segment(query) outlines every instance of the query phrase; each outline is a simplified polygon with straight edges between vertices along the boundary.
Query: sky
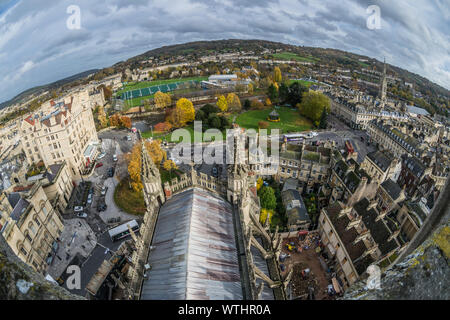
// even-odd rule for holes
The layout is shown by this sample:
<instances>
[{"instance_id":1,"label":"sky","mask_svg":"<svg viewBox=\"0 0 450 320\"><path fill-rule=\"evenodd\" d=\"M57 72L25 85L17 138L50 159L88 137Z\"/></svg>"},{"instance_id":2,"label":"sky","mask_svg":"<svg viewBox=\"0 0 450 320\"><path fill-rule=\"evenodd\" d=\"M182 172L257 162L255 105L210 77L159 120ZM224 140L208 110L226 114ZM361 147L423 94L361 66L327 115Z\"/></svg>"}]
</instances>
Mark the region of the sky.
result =
<instances>
[{"instance_id":1,"label":"sky","mask_svg":"<svg viewBox=\"0 0 450 320\"><path fill-rule=\"evenodd\" d=\"M167 45L203 40L238 39L261 39L299 45L340 49L382 60L386 57L387 62L423 76L450 90L450 0L277 0L115 0L0 0L0 102L10 99L24 90L39 85L46 84L91 69L107 67L152 49ZM367 11L373 4L380 8L379 28L368 27L367 20L373 21L374 11ZM73 10L67 10L74 5L80 9L79 29Z\"/></svg>"}]
</instances>

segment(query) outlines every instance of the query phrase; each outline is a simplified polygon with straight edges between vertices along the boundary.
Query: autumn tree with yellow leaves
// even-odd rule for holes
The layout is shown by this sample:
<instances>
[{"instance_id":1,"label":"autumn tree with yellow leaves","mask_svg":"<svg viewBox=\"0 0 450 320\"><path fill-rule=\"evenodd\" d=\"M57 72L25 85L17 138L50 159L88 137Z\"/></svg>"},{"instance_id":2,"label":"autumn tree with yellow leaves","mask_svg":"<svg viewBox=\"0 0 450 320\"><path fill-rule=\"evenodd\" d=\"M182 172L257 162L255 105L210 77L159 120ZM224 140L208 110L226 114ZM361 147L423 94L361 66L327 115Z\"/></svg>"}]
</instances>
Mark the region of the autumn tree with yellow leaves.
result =
<instances>
[{"instance_id":1,"label":"autumn tree with yellow leaves","mask_svg":"<svg viewBox=\"0 0 450 320\"><path fill-rule=\"evenodd\" d=\"M103 106L99 106L98 109L98 114L97 118L100 124L101 129L102 128L106 128L108 126L108 122L105 111Z\"/></svg>"},{"instance_id":2,"label":"autumn tree with yellow leaves","mask_svg":"<svg viewBox=\"0 0 450 320\"><path fill-rule=\"evenodd\" d=\"M222 95L218 97L217 105L222 112L226 112L228 110L228 106L227 99L226 100L225 96Z\"/></svg>"},{"instance_id":3,"label":"autumn tree with yellow leaves","mask_svg":"<svg viewBox=\"0 0 450 320\"><path fill-rule=\"evenodd\" d=\"M141 144L137 143L133 148L129 156L128 157L128 170L130 177L131 181L131 185L134 191L139 192L143 189L143 186L141 180Z\"/></svg>"},{"instance_id":4,"label":"autumn tree with yellow leaves","mask_svg":"<svg viewBox=\"0 0 450 320\"><path fill-rule=\"evenodd\" d=\"M227 104L228 110L233 111L240 111L242 108L241 102L238 96L234 93L229 93L227 96L226 101L227 99Z\"/></svg>"},{"instance_id":5,"label":"autumn tree with yellow leaves","mask_svg":"<svg viewBox=\"0 0 450 320\"><path fill-rule=\"evenodd\" d=\"M162 91L157 91L159 92L156 92L154 97L154 101L156 108L161 109L165 108L171 105L172 104L172 100L170 94L161 92Z\"/></svg>"},{"instance_id":6,"label":"autumn tree with yellow leaves","mask_svg":"<svg viewBox=\"0 0 450 320\"><path fill-rule=\"evenodd\" d=\"M185 98L182 98L177 101L175 109L171 112L169 118L168 116L168 121L171 122L174 127L184 127L188 123L194 121L195 117L195 110L193 105L191 101Z\"/></svg>"},{"instance_id":7,"label":"autumn tree with yellow leaves","mask_svg":"<svg viewBox=\"0 0 450 320\"><path fill-rule=\"evenodd\" d=\"M274 77L273 79L275 83L281 83L282 79L282 75L281 71L279 67L275 67L274 70Z\"/></svg>"},{"instance_id":8,"label":"autumn tree with yellow leaves","mask_svg":"<svg viewBox=\"0 0 450 320\"><path fill-rule=\"evenodd\" d=\"M163 164L163 168L170 173L170 177L172 180L172 174L173 170L177 170L178 168L174 161L172 160L166 160Z\"/></svg>"},{"instance_id":9,"label":"autumn tree with yellow leaves","mask_svg":"<svg viewBox=\"0 0 450 320\"><path fill-rule=\"evenodd\" d=\"M137 192L141 191L143 187L141 179L141 160L142 144L138 142L139 143L135 144L131 152L128 156L128 172L130 176L132 189ZM167 156L166 152L161 148L161 140L154 140L150 142L145 142L145 146L146 150L153 161L158 168L162 161L166 160Z\"/></svg>"}]
</instances>

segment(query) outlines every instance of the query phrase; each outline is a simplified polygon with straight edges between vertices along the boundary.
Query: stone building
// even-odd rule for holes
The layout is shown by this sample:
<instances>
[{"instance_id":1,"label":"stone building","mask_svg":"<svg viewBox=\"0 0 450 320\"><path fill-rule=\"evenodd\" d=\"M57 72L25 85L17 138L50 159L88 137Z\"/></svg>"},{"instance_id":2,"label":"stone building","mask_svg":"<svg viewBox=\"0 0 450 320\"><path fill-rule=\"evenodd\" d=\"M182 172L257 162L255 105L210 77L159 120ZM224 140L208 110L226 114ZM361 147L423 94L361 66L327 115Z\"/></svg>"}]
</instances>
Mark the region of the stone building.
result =
<instances>
[{"instance_id":1,"label":"stone building","mask_svg":"<svg viewBox=\"0 0 450 320\"><path fill-rule=\"evenodd\" d=\"M97 151L97 147L98 139L93 117L90 107L81 103L78 94L71 97L69 101L64 99L57 103L52 100L49 104L44 105L41 110L26 117L20 124L21 143L29 164L35 164L42 160L46 167L56 164L60 164L66 161L73 179L79 179L84 172L88 164L94 161Z\"/></svg>"},{"instance_id":2,"label":"stone building","mask_svg":"<svg viewBox=\"0 0 450 320\"><path fill-rule=\"evenodd\" d=\"M387 150L394 154L398 158L405 154L421 158L426 153L427 149L426 144L422 143L412 136L404 133L394 126L385 124L381 121L370 121L367 127L367 132L371 139L378 144L381 150Z\"/></svg>"},{"instance_id":3,"label":"stone building","mask_svg":"<svg viewBox=\"0 0 450 320\"><path fill-rule=\"evenodd\" d=\"M431 172L433 168L426 167L418 158L405 155L402 159L402 167L400 175L398 180L398 184L404 189L409 198L416 199L419 195L418 188L420 184Z\"/></svg>"},{"instance_id":4,"label":"stone building","mask_svg":"<svg viewBox=\"0 0 450 320\"><path fill-rule=\"evenodd\" d=\"M361 164L361 168L370 176L375 183L380 184L387 180L392 178L395 180L397 179L401 169L401 162L393 156L394 155L387 151L382 152L378 150L367 154L364 160Z\"/></svg>"},{"instance_id":5,"label":"stone building","mask_svg":"<svg viewBox=\"0 0 450 320\"><path fill-rule=\"evenodd\" d=\"M344 288L347 288L358 280L366 271L369 265L376 262L384 259L395 253L400 247L397 237L400 231L396 230L391 230L390 226L385 222L383 213L378 211L377 206L377 202L364 198L351 206L345 206L340 202L336 202L325 208L321 212L319 219L319 232L326 249L335 260L335 271L344 284Z\"/></svg>"},{"instance_id":6,"label":"stone building","mask_svg":"<svg viewBox=\"0 0 450 320\"><path fill-rule=\"evenodd\" d=\"M400 225L399 227L401 234L408 242L412 240L415 235L419 230L423 224L428 215L430 211L421 201L417 202L408 201L404 203L398 212L396 219Z\"/></svg>"},{"instance_id":7,"label":"stone building","mask_svg":"<svg viewBox=\"0 0 450 320\"><path fill-rule=\"evenodd\" d=\"M346 162L344 158L340 158L333 167L332 172L327 187L331 189L330 203L340 201L346 205L350 206L357 202L364 197L373 198L377 188L377 184L372 182L371 178L358 164L355 160L351 158Z\"/></svg>"},{"instance_id":8,"label":"stone building","mask_svg":"<svg viewBox=\"0 0 450 320\"><path fill-rule=\"evenodd\" d=\"M256 190L256 176L249 166L236 151L237 142L240 138L238 134L233 137L234 145L234 163L227 166L226 180L216 180L196 173L192 165L191 173L182 175L179 180L175 180L162 186L158 170L144 150L142 156L142 178L147 211L137 240L129 275L132 283L129 287L130 299L263 299L286 299L287 295L286 289L292 273L282 279L277 257L281 251L281 238L278 232L271 234L259 221L260 208Z\"/></svg>"},{"instance_id":9,"label":"stone building","mask_svg":"<svg viewBox=\"0 0 450 320\"><path fill-rule=\"evenodd\" d=\"M56 210L54 210L43 189L41 183L37 182L30 189L22 192L2 193L0 197L1 212L0 223L1 234L14 252L20 259L29 265L36 271L40 273L44 273L51 262L58 247L58 239L64 228L61 217Z\"/></svg>"}]
</instances>

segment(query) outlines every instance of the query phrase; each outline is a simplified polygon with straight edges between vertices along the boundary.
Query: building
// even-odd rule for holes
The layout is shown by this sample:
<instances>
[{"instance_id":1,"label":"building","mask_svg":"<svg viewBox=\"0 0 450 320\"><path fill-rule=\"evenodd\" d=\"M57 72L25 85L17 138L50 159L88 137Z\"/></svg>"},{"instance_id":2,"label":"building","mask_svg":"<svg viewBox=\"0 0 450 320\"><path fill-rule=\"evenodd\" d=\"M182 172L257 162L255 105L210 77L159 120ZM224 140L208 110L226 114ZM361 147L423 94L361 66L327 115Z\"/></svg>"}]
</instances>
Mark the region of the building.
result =
<instances>
[{"instance_id":1,"label":"building","mask_svg":"<svg viewBox=\"0 0 450 320\"><path fill-rule=\"evenodd\" d=\"M336 157L335 164L332 168L332 172L327 187L331 189L330 204L339 201L349 206L359 201L364 197L373 198L376 192L378 185L372 181L372 179L358 164L353 158L346 160L341 156L339 152L335 152L334 155Z\"/></svg>"},{"instance_id":2,"label":"building","mask_svg":"<svg viewBox=\"0 0 450 320\"><path fill-rule=\"evenodd\" d=\"M307 191L311 191L315 184L326 182L329 177L331 162L331 149L319 146L313 146L304 144L300 146L285 143L279 156L280 160L280 164L278 170L278 176L281 182L282 182L289 178L297 178L301 184L301 188L305 188Z\"/></svg>"},{"instance_id":3,"label":"building","mask_svg":"<svg viewBox=\"0 0 450 320\"><path fill-rule=\"evenodd\" d=\"M45 172L40 180L44 191L53 208L61 214L63 214L67 206L74 188L74 183L67 164L65 161L63 163L51 165Z\"/></svg>"},{"instance_id":4,"label":"building","mask_svg":"<svg viewBox=\"0 0 450 320\"><path fill-rule=\"evenodd\" d=\"M21 122L20 127L21 143L29 164L30 165L43 161L46 167L56 164L67 163L70 172L73 179L79 179L85 172L87 167L96 158L98 139L93 117L90 106L81 104L78 96L70 98L69 103L65 98L57 103L52 100L38 112L28 116Z\"/></svg>"},{"instance_id":5,"label":"building","mask_svg":"<svg viewBox=\"0 0 450 320\"><path fill-rule=\"evenodd\" d=\"M385 259L396 252L401 247L397 239L399 231L390 229L389 224L384 221L383 217L377 209L377 201L371 202L365 198L350 207L346 207L340 202L336 202L325 208L321 212L319 219L319 232L326 249L332 257L335 257L335 271L337 275L342 281L345 289L358 280L366 271L369 265Z\"/></svg>"},{"instance_id":6,"label":"building","mask_svg":"<svg viewBox=\"0 0 450 320\"><path fill-rule=\"evenodd\" d=\"M300 194L297 190L289 189L281 192L282 201L284 206L286 209L286 214L288 218L288 226L291 231L296 230L308 230L311 223L311 220L308 214L306 207Z\"/></svg>"},{"instance_id":7,"label":"building","mask_svg":"<svg viewBox=\"0 0 450 320\"><path fill-rule=\"evenodd\" d=\"M18 257L33 268L36 271L45 274L47 268L52 262L58 247L58 238L62 232L64 227L60 215L54 210L43 189L41 183L36 183L28 190L20 192L2 193L0 197L1 212L0 223L1 234Z\"/></svg>"},{"instance_id":8,"label":"building","mask_svg":"<svg viewBox=\"0 0 450 320\"><path fill-rule=\"evenodd\" d=\"M432 168L426 167L420 160L415 157L407 156L405 155L402 159L402 167L401 172L399 178L397 182L405 191L409 198L414 199L418 197L418 188L423 179L431 173Z\"/></svg>"},{"instance_id":9,"label":"building","mask_svg":"<svg viewBox=\"0 0 450 320\"><path fill-rule=\"evenodd\" d=\"M383 152L378 150L367 154L364 160L361 164L361 168L370 176L375 183L380 184L389 179L393 178L393 181L397 179L401 169L401 162L392 154L388 151Z\"/></svg>"},{"instance_id":10,"label":"building","mask_svg":"<svg viewBox=\"0 0 450 320\"><path fill-rule=\"evenodd\" d=\"M382 121L374 121L369 122L368 128L367 132L372 140L378 144L381 150L387 150L394 154L396 158L400 158L403 154L407 154L413 156L421 157L425 154L426 150L424 145L419 141L413 137L402 132L396 128L392 126L383 124Z\"/></svg>"},{"instance_id":11,"label":"building","mask_svg":"<svg viewBox=\"0 0 450 320\"><path fill-rule=\"evenodd\" d=\"M428 215L430 211L422 201L414 202L409 201L404 203L398 212L396 219L400 225L399 230L400 228L401 236L407 241L411 241L415 235L419 230L423 224Z\"/></svg>"},{"instance_id":12,"label":"building","mask_svg":"<svg viewBox=\"0 0 450 320\"><path fill-rule=\"evenodd\" d=\"M142 178L147 211L136 242L128 275L130 281L128 287L129 299L243 299L287 299L286 290L293 272L282 278L278 261L278 256L281 251L281 238L280 234L272 235L259 223L260 206L256 193L256 177L247 163L239 161L236 145L241 136L237 133L233 136L234 142L234 163L227 166L226 178L218 181L220 187L208 178L199 179L192 165L190 174L185 174L162 187L159 172L145 151L142 156Z\"/></svg>"},{"instance_id":13,"label":"building","mask_svg":"<svg viewBox=\"0 0 450 320\"><path fill-rule=\"evenodd\" d=\"M250 84L250 80L239 80L237 75L235 74L226 74L222 75L211 75L208 79L208 81L202 81L201 83L202 87L208 89L221 88L234 87L237 85L242 85L246 86Z\"/></svg>"}]
</instances>

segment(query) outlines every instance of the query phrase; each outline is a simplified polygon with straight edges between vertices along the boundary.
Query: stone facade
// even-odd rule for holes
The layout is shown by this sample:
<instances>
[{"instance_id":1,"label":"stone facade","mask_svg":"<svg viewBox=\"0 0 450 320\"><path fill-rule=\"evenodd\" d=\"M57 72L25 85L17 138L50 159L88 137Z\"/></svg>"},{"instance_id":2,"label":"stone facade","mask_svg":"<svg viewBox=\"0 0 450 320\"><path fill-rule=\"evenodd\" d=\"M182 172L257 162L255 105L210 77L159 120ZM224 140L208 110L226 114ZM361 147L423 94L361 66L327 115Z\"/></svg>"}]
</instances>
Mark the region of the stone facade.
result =
<instances>
[{"instance_id":1,"label":"stone facade","mask_svg":"<svg viewBox=\"0 0 450 320\"><path fill-rule=\"evenodd\" d=\"M0 221L2 235L18 257L38 272L45 273L49 263L54 257L53 253L58 243L58 238L62 232L64 227L60 215L54 210L43 189L41 183L36 183L29 191L20 193L12 193L8 195L4 192L1 196L2 215Z\"/></svg>"},{"instance_id":2,"label":"stone facade","mask_svg":"<svg viewBox=\"0 0 450 320\"><path fill-rule=\"evenodd\" d=\"M98 143L98 139L91 108L81 103L79 94L66 99L64 99L57 103L52 100L49 104L42 106L40 111L25 118L20 124L19 132L22 138L21 143L29 164L35 164L42 160L46 167L66 161L73 179L79 179L85 170L87 164L95 160L96 152L95 144Z\"/></svg>"}]
</instances>

